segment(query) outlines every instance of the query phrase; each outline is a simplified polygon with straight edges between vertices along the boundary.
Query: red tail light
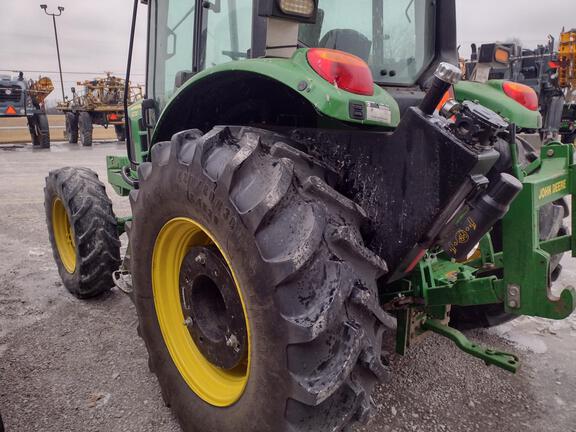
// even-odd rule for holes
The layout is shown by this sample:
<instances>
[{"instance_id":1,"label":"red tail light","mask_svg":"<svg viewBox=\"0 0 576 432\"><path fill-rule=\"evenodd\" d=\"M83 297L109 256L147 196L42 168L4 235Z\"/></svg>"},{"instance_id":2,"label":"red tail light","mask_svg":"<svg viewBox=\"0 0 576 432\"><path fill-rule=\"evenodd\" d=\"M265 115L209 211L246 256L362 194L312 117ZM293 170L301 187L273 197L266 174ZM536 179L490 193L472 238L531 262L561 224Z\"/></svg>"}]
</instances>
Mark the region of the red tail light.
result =
<instances>
[{"instance_id":1,"label":"red tail light","mask_svg":"<svg viewBox=\"0 0 576 432\"><path fill-rule=\"evenodd\" d=\"M537 111L539 107L538 97L534 89L523 84L518 83L514 82L507 81L503 83L503 89L507 96L508 96L527 108L533 111Z\"/></svg>"},{"instance_id":2,"label":"red tail light","mask_svg":"<svg viewBox=\"0 0 576 432\"><path fill-rule=\"evenodd\" d=\"M111 121L117 121L119 120L119 116L117 114L113 113L108 115L108 120Z\"/></svg>"},{"instance_id":3,"label":"red tail light","mask_svg":"<svg viewBox=\"0 0 576 432\"><path fill-rule=\"evenodd\" d=\"M312 48L307 53L307 58L310 65L321 77L339 88L349 92L361 95L372 96L374 93L374 83L371 71L365 61L358 57L341 51L317 48Z\"/></svg>"}]
</instances>

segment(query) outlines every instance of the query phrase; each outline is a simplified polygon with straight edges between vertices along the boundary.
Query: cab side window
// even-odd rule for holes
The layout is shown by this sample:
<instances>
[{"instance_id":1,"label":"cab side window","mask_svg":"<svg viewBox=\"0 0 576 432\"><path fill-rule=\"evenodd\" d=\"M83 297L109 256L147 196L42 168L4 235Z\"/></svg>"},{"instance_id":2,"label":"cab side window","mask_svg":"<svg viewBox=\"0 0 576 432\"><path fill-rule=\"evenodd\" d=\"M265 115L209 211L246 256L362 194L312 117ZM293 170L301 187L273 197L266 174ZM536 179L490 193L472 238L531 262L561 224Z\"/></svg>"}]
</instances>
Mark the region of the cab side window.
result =
<instances>
[{"instance_id":1,"label":"cab side window","mask_svg":"<svg viewBox=\"0 0 576 432\"><path fill-rule=\"evenodd\" d=\"M205 15L206 28L203 35L205 39L205 52L203 58L203 69L205 69L235 60L240 60L248 58L248 53L251 46L252 28L252 0L213 0Z\"/></svg>"},{"instance_id":2,"label":"cab side window","mask_svg":"<svg viewBox=\"0 0 576 432\"><path fill-rule=\"evenodd\" d=\"M150 55L155 56L150 60L154 68L153 74L152 93L160 108L164 106L176 90L176 76L178 72L187 71L191 72L193 67L195 10L196 0L166 0L152 3L155 7L151 10L152 20L156 20L156 35L151 35L151 48Z\"/></svg>"}]
</instances>

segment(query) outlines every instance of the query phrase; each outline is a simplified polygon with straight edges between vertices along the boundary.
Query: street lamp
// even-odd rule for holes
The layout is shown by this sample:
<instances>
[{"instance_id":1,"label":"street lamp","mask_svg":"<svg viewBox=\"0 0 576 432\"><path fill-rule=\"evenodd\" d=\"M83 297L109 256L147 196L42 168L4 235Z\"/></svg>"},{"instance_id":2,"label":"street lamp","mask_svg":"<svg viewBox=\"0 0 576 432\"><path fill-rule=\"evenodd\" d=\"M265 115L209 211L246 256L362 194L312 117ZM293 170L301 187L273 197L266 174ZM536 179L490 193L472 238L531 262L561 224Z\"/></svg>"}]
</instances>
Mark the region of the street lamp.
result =
<instances>
[{"instance_id":1,"label":"street lamp","mask_svg":"<svg viewBox=\"0 0 576 432\"><path fill-rule=\"evenodd\" d=\"M44 11L47 15L52 16L55 36L57 52L59 70L61 85L63 103L65 100L65 96L63 79L59 47L59 44L57 31L56 22L55 18L62 15L63 10L64 12L64 7L58 6L58 13L49 13L47 10L48 6L45 4L41 4L40 6Z\"/></svg>"}]
</instances>

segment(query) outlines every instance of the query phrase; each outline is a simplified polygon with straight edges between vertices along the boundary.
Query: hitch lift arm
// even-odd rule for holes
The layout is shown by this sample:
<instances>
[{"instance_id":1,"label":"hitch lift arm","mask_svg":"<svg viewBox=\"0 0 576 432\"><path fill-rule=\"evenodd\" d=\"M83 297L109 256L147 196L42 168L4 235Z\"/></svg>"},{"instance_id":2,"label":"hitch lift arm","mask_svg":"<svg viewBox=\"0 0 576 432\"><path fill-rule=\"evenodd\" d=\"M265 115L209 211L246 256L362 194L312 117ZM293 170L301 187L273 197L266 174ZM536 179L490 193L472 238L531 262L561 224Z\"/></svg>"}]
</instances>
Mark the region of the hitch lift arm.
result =
<instances>
[{"instance_id":1,"label":"hitch lift arm","mask_svg":"<svg viewBox=\"0 0 576 432\"><path fill-rule=\"evenodd\" d=\"M482 360L488 365L494 365L515 374L520 365L519 359L516 355L489 349L475 344L466 338L466 336L459 331L444 324L437 320L427 320L422 325L422 330L428 330L443 336L453 341L459 349L467 353Z\"/></svg>"}]
</instances>

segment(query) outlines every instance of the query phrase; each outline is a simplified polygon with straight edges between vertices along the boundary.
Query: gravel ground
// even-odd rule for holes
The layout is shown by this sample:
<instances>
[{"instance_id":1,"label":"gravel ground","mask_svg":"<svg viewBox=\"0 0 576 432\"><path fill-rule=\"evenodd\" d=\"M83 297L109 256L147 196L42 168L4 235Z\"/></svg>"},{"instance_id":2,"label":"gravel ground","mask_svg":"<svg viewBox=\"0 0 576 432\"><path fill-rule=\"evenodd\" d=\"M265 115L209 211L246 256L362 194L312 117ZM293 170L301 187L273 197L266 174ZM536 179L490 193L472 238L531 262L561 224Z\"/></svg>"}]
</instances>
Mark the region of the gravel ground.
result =
<instances>
[{"instance_id":1,"label":"gravel ground","mask_svg":"<svg viewBox=\"0 0 576 432\"><path fill-rule=\"evenodd\" d=\"M83 165L96 170L105 179L104 154L123 154L123 146L115 143L102 143L88 149L58 143L49 151L34 151L27 146L0 146L0 242L3 246L0 261L0 407L8 432L31 431L152 431L167 432L180 430L169 410L163 404L155 378L148 370L145 348L136 334L136 313L129 299L115 289L104 298L86 302L78 301L65 291L54 265L44 223L43 192L44 175L52 168L71 165ZM482 343L518 353L525 364L517 376L491 367L462 353L449 342L439 337L430 336L403 358L393 358L391 380L379 388L374 398L378 408L373 423L356 432L421 431L525 431L576 432L576 318L556 323L540 319L524 318L496 329L468 333L470 337ZM576 277L576 263L567 259L561 286ZM118 215L128 214L128 201L116 197L109 189Z\"/></svg>"}]
</instances>

